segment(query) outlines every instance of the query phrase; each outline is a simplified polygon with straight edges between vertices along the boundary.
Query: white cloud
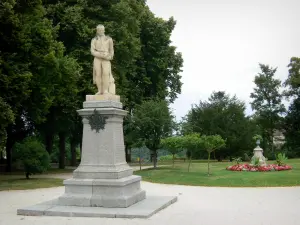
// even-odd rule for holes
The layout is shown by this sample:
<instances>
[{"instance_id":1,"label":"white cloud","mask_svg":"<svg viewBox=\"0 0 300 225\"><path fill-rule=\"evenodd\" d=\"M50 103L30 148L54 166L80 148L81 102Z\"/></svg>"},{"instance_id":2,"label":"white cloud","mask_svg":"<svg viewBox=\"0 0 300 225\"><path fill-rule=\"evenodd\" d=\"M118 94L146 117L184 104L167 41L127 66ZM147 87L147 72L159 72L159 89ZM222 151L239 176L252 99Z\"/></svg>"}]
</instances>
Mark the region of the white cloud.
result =
<instances>
[{"instance_id":1,"label":"white cloud","mask_svg":"<svg viewBox=\"0 0 300 225\"><path fill-rule=\"evenodd\" d=\"M288 74L287 64L292 56L300 56L300 30L299 26L300 14L298 10L300 6L300 0L253 0L249 1L235 0L148 0L147 3L152 11L158 16L166 19L173 16L177 22L172 38L173 43L183 55L184 63L182 78L183 85L181 94L172 106L178 119L185 115L193 103L197 103L208 98L212 91L224 90L228 93L237 95L237 97L249 104L250 96L254 86L254 77L259 71L258 63L268 64L273 67L278 67L276 77L285 80ZM248 104L247 113L251 109Z\"/></svg>"}]
</instances>

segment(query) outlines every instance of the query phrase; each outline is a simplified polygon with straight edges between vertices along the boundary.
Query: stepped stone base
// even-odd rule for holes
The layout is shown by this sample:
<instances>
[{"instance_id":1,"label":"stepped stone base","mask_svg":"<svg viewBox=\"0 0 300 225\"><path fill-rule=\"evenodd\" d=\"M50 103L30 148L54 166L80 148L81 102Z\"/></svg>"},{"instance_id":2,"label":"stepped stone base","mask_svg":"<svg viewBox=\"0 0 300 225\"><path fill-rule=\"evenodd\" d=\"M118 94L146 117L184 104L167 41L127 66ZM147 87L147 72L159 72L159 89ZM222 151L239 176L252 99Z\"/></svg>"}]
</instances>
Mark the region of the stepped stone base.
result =
<instances>
[{"instance_id":1,"label":"stepped stone base","mask_svg":"<svg viewBox=\"0 0 300 225\"><path fill-rule=\"evenodd\" d=\"M59 198L59 205L70 206L95 207L100 207L113 208L111 207L121 208L128 207L146 198L145 190L141 190L140 185L141 177L132 175L132 176L119 179L70 179L64 181L65 189L65 194Z\"/></svg>"},{"instance_id":2,"label":"stepped stone base","mask_svg":"<svg viewBox=\"0 0 300 225\"><path fill-rule=\"evenodd\" d=\"M39 204L32 206L20 209L18 209L17 214L27 216L50 216L73 217L93 217L116 218L148 218L159 211L169 206L177 201L177 197L161 196L147 196L147 198L129 207L125 208L114 208L92 207L66 206L62 206L58 204L59 200L57 199Z\"/></svg>"}]
</instances>

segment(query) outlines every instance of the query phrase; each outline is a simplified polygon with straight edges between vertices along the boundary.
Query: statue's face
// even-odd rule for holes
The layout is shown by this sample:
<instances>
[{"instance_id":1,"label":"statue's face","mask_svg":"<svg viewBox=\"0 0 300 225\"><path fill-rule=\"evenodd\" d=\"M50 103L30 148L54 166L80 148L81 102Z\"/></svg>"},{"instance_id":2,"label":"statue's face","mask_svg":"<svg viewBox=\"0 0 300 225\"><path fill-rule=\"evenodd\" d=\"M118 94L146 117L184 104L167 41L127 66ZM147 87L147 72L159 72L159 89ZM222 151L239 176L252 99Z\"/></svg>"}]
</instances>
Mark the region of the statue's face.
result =
<instances>
[{"instance_id":1,"label":"statue's face","mask_svg":"<svg viewBox=\"0 0 300 225\"><path fill-rule=\"evenodd\" d=\"M100 35L104 35L105 31L105 30L104 26L101 26L97 27L97 34Z\"/></svg>"}]
</instances>

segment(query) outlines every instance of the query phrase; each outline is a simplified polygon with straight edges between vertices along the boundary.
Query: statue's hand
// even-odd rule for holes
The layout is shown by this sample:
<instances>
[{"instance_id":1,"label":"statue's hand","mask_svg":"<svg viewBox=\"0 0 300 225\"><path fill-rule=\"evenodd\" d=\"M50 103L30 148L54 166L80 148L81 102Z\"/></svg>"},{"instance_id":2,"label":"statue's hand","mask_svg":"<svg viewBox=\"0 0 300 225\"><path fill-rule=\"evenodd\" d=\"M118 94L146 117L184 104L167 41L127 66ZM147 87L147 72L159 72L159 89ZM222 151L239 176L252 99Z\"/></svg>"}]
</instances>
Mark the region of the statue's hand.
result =
<instances>
[{"instance_id":1,"label":"statue's hand","mask_svg":"<svg viewBox=\"0 0 300 225\"><path fill-rule=\"evenodd\" d=\"M112 58L110 54L108 53L98 52L94 52L94 57L96 57L100 59L108 60L112 60Z\"/></svg>"},{"instance_id":2,"label":"statue's hand","mask_svg":"<svg viewBox=\"0 0 300 225\"><path fill-rule=\"evenodd\" d=\"M104 53L103 55L102 53L102 58L106 60L111 60L112 57L111 56L109 53Z\"/></svg>"}]
</instances>

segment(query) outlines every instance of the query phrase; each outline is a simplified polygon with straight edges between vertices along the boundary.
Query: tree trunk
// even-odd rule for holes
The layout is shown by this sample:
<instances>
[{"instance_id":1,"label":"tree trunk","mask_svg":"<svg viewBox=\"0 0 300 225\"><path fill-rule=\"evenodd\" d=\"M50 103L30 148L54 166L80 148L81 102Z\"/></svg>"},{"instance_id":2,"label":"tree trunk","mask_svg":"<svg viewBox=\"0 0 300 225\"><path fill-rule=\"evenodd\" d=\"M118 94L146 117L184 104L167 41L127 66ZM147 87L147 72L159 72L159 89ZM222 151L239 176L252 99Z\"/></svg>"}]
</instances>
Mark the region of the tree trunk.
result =
<instances>
[{"instance_id":1,"label":"tree trunk","mask_svg":"<svg viewBox=\"0 0 300 225\"><path fill-rule=\"evenodd\" d=\"M153 154L153 163L155 170L157 167L157 151L155 150Z\"/></svg>"},{"instance_id":2,"label":"tree trunk","mask_svg":"<svg viewBox=\"0 0 300 225\"><path fill-rule=\"evenodd\" d=\"M45 145L47 146L45 146L48 153L51 154L53 148L54 134L52 133L47 133L45 136Z\"/></svg>"},{"instance_id":3,"label":"tree trunk","mask_svg":"<svg viewBox=\"0 0 300 225\"><path fill-rule=\"evenodd\" d=\"M140 170L142 170L141 167L142 169L141 162L141 157L139 157L139 162Z\"/></svg>"},{"instance_id":4,"label":"tree trunk","mask_svg":"<svg viewBox=\"0 0 300 225\"><path fill-rule=\"evenodd\" d=\"M9 133L7 133L6 148L6 172L12 172L12 148L14 143L13 142L10 137Z\"/></svg>"},{"instance_id":5,"label":"tree trunk","mask_svg":"<svg viewBox=\"0 0 300 225\"><path fill-rule=\"evenodd\" d=\"M29 179L30 177L29 178L30 174L31 173L27 172L26 172L25 176L26 174L26 179Z\"/></svg>"},{"instance_id":6,"label":"tree trunk","mask_svg":"<svg viewBox=\"0 0 300 225\"><path fill-rule=\"evenodd\" d=\"M65 169L65 140L66 138L65 133L61 132L59 134L59 169Z\"/></svg>"},{"instance_id":7,"label":"tree trunk","mask_svg":"<svg viewBox=\"0 0 300 225\"><path fill-rule=\"evenodd\" d=\"M192 158L192 152L190 152L190 155L188 167L188 173L190 171L190 167Z\"/></svg>"},{"instance_id":8,"label":"tree trunk","mask_svg":"<svg viewBox=\"0 0 300 225\"><path fill-rule=\"evenodd\" d=\"M175 161L174 163L175 159L175 154L173 154L173 167L174 169L174 165Z\"/></svg>"},{"instance_id":9,"label":"tree trunk","mask_svg":"<svg viewBox=\"0 0 300 225\"><path fill-rule=\"evenodd\" d=\"M72 139L71 137L70 141L71 157L71 166L75 167L77 165L76 152L76 142L73 137Z\"/></svg>"},{"instance_id":10,"label":"tree trunk","mask_svg":"<svg viewBox=\"0 0 300 225\"><path fill-rule=\"evenodd\" d=\"M208 152L208 176L210 176L210 158L211 154L212 153Z\"/></svg>"},{"instance_id":11,"label":"tree trunk","mask_svg":"<svg viewBox=\"0 0 300 225\"><path fill-rule=\"evenodd\" d=\"M130 149L128 145L125 145L125 152L126 162L128 163L132 162L131 161Z\"/></svg>"},{"instance_id":12,"label":"tree trunk","mask_svg":"<svg viewBox=\"0 0 300 225\"><path fill-rule=\"evenodd\" d=\"M270 134L271 135L270 138L271 139L270 141L270 145L272 156L273 154L275 158L274 148L273 141L274 138L273 129L271 129Z\"/></svg>"}]
</instances>

